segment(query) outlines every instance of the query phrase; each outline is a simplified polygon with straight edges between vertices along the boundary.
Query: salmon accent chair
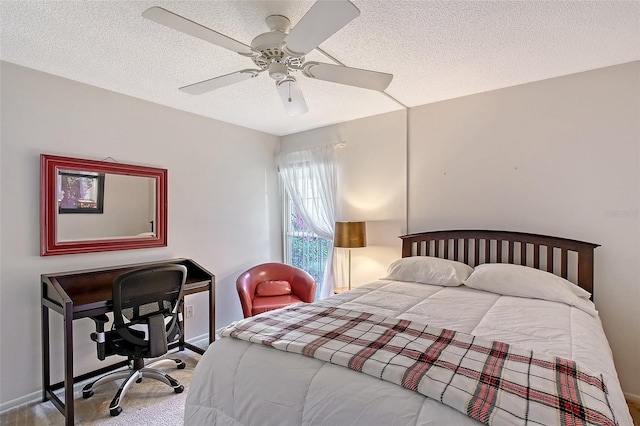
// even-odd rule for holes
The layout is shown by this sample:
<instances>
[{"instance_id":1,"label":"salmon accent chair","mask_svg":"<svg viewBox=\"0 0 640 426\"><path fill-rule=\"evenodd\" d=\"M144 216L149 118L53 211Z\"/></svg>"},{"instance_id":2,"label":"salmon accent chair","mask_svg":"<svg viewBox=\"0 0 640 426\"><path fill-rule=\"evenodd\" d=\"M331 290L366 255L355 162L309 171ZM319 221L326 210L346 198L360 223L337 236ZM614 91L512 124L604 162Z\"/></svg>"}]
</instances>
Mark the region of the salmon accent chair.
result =
<instances>
[{"instance_id":1,"label":"salmon accent chair","mask_svg":"<svg viewBox=\"0 0 640 426\"><path fill-rule=\"evenodd\" d=\"M237 290L239 295L244 317L247 318L268 311L284 307L294 303L305 302L309 303L314 301L316 289L316 282L310 274L296 267L281 263L266 263L252 267L240 275L236 281Z\"/></svg>"}]
</instances>

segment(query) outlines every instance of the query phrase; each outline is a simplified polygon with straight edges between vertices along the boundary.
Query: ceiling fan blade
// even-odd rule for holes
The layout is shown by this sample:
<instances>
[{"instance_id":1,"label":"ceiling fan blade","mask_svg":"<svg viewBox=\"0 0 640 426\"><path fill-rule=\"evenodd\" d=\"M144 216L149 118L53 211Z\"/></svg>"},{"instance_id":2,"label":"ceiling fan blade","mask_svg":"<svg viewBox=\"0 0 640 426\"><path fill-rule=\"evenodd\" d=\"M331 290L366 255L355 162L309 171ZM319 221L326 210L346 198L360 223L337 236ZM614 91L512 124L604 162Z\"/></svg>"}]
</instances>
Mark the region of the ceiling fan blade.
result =
<instances>
[{"instance_id":1,"label":"ceiling fan blade","mask_svg":"<svg viewBox=\"0 0 640 426\"><path fill-rule=\"evenodd\" d=\"M257 56L260 54L247 45L220 33L199 24L160 7L151 7L143 12L142 16L147 19L214 44L238 53L244 56Z\"/></svg>"},{"instance_id":2,"label":"ceiling fan blade","mask_svg":"<svg viewBox=\"0 0 640 426\"><path fill-rule=\"evenodd\" d=\"M360 15L360 10L348 0L334 0L330 1L318 0L307 12L293 29L289 33L284 40L284 44L282 48L287 54L297 57L301 57L310 52L331 36L342 28L348 23Z\"/></svg>"},{"instance_id":3,"label":"ceiling fan blade","mask_svg":"<svg viewBox=\"0 0 640 426\"><path fill-rule=\"evenodd\" d=\"M280 95L285 108L289 116L299 115L307 112L308 108L304 99L303 95L297 82L293 77L288 77L283 80L276 83L277 89Z\"/></svg>"},{"instance_id":4,"label":"ceiling fan blade","mask_svg":"<svg viewBox=\"0 0 640 426\"><path fill-rule=\"evenodd\" d=\"M182 87L178 90L194 95L198 95L249 79L255 77L259 74L259 70L246 69L207 80Z\"/></svg>"},{"instance_id":5,"label":"ceiling fan blade","mask_svg":"<svg viewBox=\"0 0 640 426\"><path fill-rule=\"evenodd\" d=\"M305 76L326 81L353 86L380 91L384 91L388 86L393 78L392 74L354 68L330 64L314 62L308 62L303 65L303 72Z\"/></svg>"}]
</instances>

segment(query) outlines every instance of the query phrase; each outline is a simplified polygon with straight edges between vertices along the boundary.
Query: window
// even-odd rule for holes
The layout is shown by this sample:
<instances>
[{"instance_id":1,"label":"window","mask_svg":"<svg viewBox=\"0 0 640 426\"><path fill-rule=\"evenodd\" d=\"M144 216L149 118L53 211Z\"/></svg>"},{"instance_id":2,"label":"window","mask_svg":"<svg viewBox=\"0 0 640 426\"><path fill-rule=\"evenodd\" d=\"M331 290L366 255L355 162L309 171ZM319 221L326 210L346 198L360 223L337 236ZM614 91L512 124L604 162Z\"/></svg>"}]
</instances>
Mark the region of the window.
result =
<instances>
[{"instance_id":1,"label":"window","mask_svg":"<svg viewBox=\"0 0 640 426\"><path fill-rule=\"evenodd\" d=\"M313 276L317 283L316 299L320 300L330 296L334 288L333 259L333 244L335 217L336 169L335 151L333 144L308 150L281 153L275 158L286 193L283 197L283 242L285 262L307 271Z\"/></svg>"},{"instance_id":2,"label":"window","mask_svg":"<svg viewBox=\"0 0 640 426\"><path fill-rule=\"evenodd\" d=\"M284 200L284 255L285 263L295 266L308 272L315 280L317 284L316 297L318 299L329 251L331 246L329 241L318 236L309 229L296 209L289 195L285 191ZM307 199L308 205L314 204L312 199Z\"/></svg>"}]
</instances>

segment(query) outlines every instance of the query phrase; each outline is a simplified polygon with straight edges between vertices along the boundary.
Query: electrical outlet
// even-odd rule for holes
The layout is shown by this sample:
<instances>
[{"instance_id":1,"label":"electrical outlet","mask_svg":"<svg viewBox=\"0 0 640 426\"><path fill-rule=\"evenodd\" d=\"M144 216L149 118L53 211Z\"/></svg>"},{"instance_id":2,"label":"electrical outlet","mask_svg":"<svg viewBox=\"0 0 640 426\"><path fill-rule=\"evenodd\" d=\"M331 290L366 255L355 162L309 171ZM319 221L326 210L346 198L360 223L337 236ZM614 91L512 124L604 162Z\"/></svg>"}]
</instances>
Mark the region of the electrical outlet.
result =
<instances>
[{"instance_id":1,"label":"electrical outlet","mask_svg":"<svg viewBox=\"0 0 640 426\"><path fill-rule=\"evenodd\" d=\"M193 317L194 313L194 306L192 305L187 305L186 308L186 317L189 318Z\"/></svg>"}]
</instances>

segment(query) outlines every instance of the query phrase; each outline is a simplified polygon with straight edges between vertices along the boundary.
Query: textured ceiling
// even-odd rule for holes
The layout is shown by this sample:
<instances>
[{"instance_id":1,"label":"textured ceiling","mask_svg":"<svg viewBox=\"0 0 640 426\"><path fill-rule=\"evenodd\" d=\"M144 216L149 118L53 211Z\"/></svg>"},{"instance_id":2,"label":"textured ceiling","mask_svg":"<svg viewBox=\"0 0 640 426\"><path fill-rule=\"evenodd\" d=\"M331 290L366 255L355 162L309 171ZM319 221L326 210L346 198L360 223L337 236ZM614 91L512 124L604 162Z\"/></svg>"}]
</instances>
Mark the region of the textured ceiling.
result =
<instances>
[{"instance_id":1,"label":"textured ceiling","mask_svg":"<svg viewBox=\"0 0 640 426\"><path fill-rule=\"evenodd\" d=\"M227 50L144 19L140 14L150 6L161 6L247 44L257 35L268 30L263 19L270 14L286 15L295 24L312 5L314 1L81 1L14 1L0 0L0 59L157 103L277 135L284 135L322 126L400 109L400 105L381 93L302 77L298 78L309 108L309 113L292 118L286 114L271 79L265 75L199 96L179 92L178 87L254 66L250 60ZM386 92L409 107L500 88L632 61L640 59L640 1L428 1L352 0L362 14L319 47L348 66L392 73L395 77ZM311 52L306 60L332 62L318 52Z\"/></svg>"}]
</instances>

